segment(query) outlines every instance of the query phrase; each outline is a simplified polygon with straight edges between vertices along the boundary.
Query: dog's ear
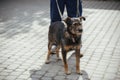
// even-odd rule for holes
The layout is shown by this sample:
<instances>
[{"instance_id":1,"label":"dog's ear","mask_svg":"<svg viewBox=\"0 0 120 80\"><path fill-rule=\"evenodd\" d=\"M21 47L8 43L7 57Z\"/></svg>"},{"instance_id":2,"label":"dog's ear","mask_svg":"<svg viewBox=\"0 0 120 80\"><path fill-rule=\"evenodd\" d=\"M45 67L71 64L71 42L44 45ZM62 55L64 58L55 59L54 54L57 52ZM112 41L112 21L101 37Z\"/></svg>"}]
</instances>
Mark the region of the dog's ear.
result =
<instances>
[{"instance_id":1,"label":"dog's ear","mask_svg":"<svg viewBox=\"0 0 120 80\"><path fill-rule=\"evenodd\" d=\"M72 25L72 21L70 17L68 17L64 20L65 22L68 26L71 25Z\"/></svg>"},{"instance_id":2,"label":"dog's ear","mask_svg":"<svg viewBox=\"0 0 120 80\"><path fill-rule=\"evenodd\" d=\"M83 19L85 22L86 18L82 16L79 17L81 22Z\"/></svg>"}]
</instances>

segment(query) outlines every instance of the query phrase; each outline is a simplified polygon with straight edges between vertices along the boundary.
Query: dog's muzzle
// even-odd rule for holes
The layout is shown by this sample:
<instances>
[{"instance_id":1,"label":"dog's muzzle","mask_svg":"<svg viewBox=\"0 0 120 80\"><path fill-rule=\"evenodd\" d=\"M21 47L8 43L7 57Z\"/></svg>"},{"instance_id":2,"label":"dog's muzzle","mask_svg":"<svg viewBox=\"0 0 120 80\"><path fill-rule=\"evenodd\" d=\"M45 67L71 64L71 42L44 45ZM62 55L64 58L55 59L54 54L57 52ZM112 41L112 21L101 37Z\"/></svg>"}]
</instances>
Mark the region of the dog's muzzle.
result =
<instances>
[{"instance_id":1,"label":"dog's muzzle","mask_svg":"<svg viewBox=\"0 0 120 80\"><path fill-rule=\"evenodd\" d=\"M81 33L83 32L83 29L81 29L77 30Z\"/></svg>"}]
</instances>

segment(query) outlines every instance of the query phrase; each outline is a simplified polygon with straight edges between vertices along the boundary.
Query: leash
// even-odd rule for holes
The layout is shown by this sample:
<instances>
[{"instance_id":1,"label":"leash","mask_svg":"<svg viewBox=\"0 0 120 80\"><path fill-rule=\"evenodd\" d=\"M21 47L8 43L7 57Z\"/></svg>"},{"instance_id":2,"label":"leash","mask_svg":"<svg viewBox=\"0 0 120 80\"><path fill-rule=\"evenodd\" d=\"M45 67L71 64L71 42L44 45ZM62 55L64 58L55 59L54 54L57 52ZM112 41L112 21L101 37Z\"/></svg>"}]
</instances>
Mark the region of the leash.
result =
<instances>
[{"instance_id":1,"label":"leash","mask_svg":"<svg viewBox=\"0 0 120 80\"><path fill-rule=\"evenodd\" d=\"M62 20L61 22L64 24L65 28L67 28L67 23L66 25L65 21Z\"/></svg>"},{"instance_id":2,"label":"leash","mask_svg":"<svg viewBox=\"0 0 120 80\"><path fill-rule=\"evenodd\" d=\"M62 20L63 20L64 17L63 16L60 9L58 2L58 0L56 0L56 2L59 14ZM77 12L76 17L80 16L79 7L79 1L81 0L77 0Z\"/></svg>"},{"instance_id":3,"label":"leash","mask_svg":"<svg viewBox=\"0 0 120 80\"><path fill-rule=\"evenodd\" d=\"M79 7L79 0L77 0L77 12L76 17L79 17L80 16Z\"/></svg>"},{"instance_id":4,"label":"leash","mask_svg":"<svg viewBox=\"0 0 120 80\"><path fill-rule=\"evenodd\" d=\"M59 7L58 0L56 0L57 7L59 12L59 14L62 20L63 20L63 16Z\"/></svg>"},{"instance_id":5,"label":"leash","mask_svg":"<svg viewBox=\"0 0 120 80\"><path fill-rule=\"evenodd\" d=\"M65 28L67 28L67 24L63 21L63 17L64 18L61 12L58 2L58 0L56 0L56 2L59 14L62 20L61 22L64 24ZM76 17L79 17L80 16L79 9L79 1L81 0L77 0L77 7L76 5L77 8ZM72 40L74 44L75 42L75 40L72 36ZM75 18L74 17L74 19L75 19Z\"/></svg>"}]
</instances>

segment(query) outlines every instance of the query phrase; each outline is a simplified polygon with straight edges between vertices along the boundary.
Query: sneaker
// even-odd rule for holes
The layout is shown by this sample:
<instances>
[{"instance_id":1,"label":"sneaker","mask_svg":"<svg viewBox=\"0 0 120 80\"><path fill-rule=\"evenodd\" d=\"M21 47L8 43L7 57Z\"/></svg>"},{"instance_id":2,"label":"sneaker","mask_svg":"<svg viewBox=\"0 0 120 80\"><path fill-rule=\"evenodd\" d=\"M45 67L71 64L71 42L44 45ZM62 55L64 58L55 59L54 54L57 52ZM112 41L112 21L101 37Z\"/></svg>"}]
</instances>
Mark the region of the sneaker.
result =
<instances>
[{"instance_id":1,"label":"sneaker","mask_svg":"<svg viewBox=\"0 0 120 80\"><path fill-rule=\"evenodd\" d=\"M51 50L52 53L55 53L57 46L56 45L52 45Z\"/></svg>"}]
</instances>

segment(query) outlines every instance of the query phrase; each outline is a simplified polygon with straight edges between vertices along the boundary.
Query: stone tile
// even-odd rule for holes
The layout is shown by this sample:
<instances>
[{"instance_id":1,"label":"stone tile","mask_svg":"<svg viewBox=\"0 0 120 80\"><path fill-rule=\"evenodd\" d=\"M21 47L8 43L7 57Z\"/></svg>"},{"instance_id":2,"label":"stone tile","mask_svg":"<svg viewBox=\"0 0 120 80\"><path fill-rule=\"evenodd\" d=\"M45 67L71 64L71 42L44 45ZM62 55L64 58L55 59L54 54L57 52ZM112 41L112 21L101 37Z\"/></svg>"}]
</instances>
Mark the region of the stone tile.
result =
<instances>
[{"instance_id":1,"label":"stone tile","mask_svg":"<svg viewBox=\"0 0 120 80\"><path fill-rule=\"evenodd\" d=\"M106 70L107 73L112 73L116 74L118 70L118 68L112 67L108 67Z\"/></svg>"},{"instance_id":2,"label":"stone tile","mask_svg":"<svg viewBox=\"0 0 120 80\"><path fill-rule=\"evenodd\" d=\"M8 76L4 79L7 80L14 80L18 77L16 76Z\"/></svg>"},{"instance_id":3,"label":"stone tile","mask_svg":"<svg viewBox=\"0 0 120 80\"><path fill-rule=\"evenodd\" d=\"M10 73L2 71L0 74L2 76L8 76Z\"/></svg>"},{"instance_id":4,"label":"stone tile","mask_svg":"<svg viewBox=\"0 0 120 80\"><path fill-rule=\"evenodd\" d=\"M105 76L103 74L94 74L93 73L92 78L99 78L101 79Z\"/></svg>"},{"instance_id":5,"label":"stone tile","mask_svg":"<svg viewBox=\"0 0 120 80\"><path fill-rule=\"evenodd\" d=\"M49 1L39 0L33 2L32 0L26 1L19 1L21 2L14 1L10 0L12 1L8 1L0 3L0 48L0 80L6 80L4 79L15 80L54 80L52 79L59 80L59 79L66 80L88 80L89 76L92 80L119 80L120 70L119 65L120 59L119 55L120 51L120 37L119 39L120 34L118 34L120 30L119 26L120 16L118 15L120 11L119 12L118 5L119 7L119 2L112 1L83 1L83 15L87 16L85 22L83 22L84 28L84 32L82 36L83 37L82 41L83 46L81 50L81 51L84 55L84 56L81 60L80 65L82 70L85 70L82 76L75 73L76 68L75 67L75 57L71 56L68 61L69 65L69 69L72 71L71 75L67 75L64 73L64 69L62 61L58 62L56 60L56 56L54 56L51 63L47 65L44 64L46 58L47 48L48 41L47 40L48 29L50 21L49 16L49 9L48 5ZM65 15L66 17L66 12Z\"/></svg>"},{"instance_id":6,"label":"stone tile","mask_svg":"<svg viewBox=\"0 0 120 80\"><path fill-rule=\"evenodd\" d=\"M69 80L75 80L73 79L77 80L79 77L79 75L68 75L67 78Z\"/></svg>"},{"instance_id":7,"label":"stone tile","mask_svg":"<svg viewBox=\"0 0 120 80\"><path fill-rule=\"evenodd\" d=\"M104 79L102 80L114 80L116 76L116 74L107 73L104 75Z\"/></svg>"},{"instance_id":8,"label":"stone tile","mask_svg":"<svg viewBox=\"0 0 120 80\"><path fill-rule=\"evenodd\" d=\"M27 79L31 76L29 75L21 75L17 78L23 79Z\"/></svg>"},{"instance_id":9,"label":"stone tile","mask_svg":"<svg viewBox=\"0 0 120 80\"><path fill-rule=\"evenodd\" d=\"M41 80L54 80L52 78L48 77L45 77L41 78Z\"/></svg>"},{"instance_id":10,"label":"stone tile","mask_svg":"<svg viewBox=\"0 0 120 80\"><path fill-rule=\"evenodd\" d=\"M7 77L6 76L0 75L0 79L3 80Z\"/></svg>"},{"instance_id":11,"label":"stone tile","mask_svg":"<svg viewBox=\"0 0 120 80\"><path fill-rule=\"evenodd\" d=\"M102 80L102 78L100 78L92 77L91 80Z\"/></svg>"},{"instance_id":12,"label":"stone tile","mask_svg":"<svg viewBox=\"0 0 120 80\"><path fill-rule=\"evenodd\" d=\"M14 71L9 74L12 76L18 76L22 74L23 73L18 71Z\"/></svg>"},{"instance_id":13,"label":"stone tile","mask_svg":"<svg viewBox=\"0 0 120 80\"><path fill-rule=\"evenodd\" d=\"M47 73L43 76L50 77L55 77L56 75L56 73Z\"/></svg>"},{"instance_id":14,"label":"stone tile","mask_svg":"<svg viewBox=\"0 0 120 80\"><path fill-rule=\"evenodd\" d=\"M43 76L37 75L31 75L30 78L34 78L38 79L42 77Z\"/></svg>"},{"instance_id":15,"label":"stone tile","mask_svg":"<svg viewBox=\"0 0 120 80\"><path fill-rule=\"evenodd\" d=\"M65 76L55 76L54 79L57 80L65 80Z\"/></svg>"}]
</instances>

